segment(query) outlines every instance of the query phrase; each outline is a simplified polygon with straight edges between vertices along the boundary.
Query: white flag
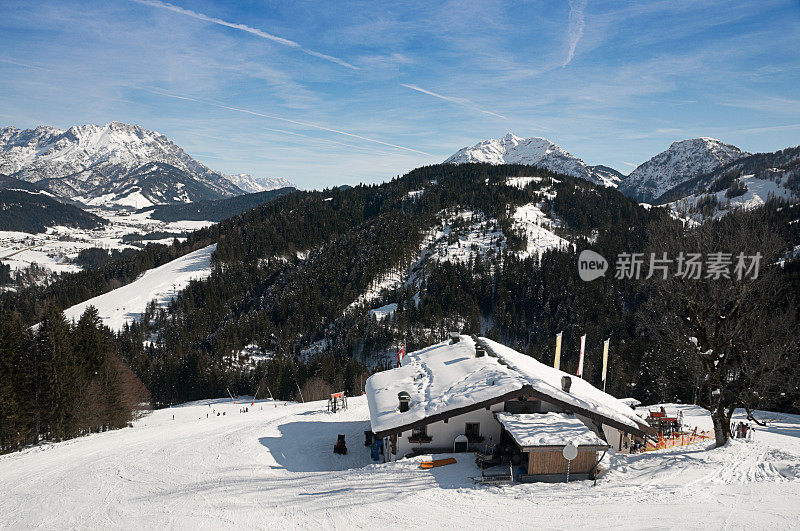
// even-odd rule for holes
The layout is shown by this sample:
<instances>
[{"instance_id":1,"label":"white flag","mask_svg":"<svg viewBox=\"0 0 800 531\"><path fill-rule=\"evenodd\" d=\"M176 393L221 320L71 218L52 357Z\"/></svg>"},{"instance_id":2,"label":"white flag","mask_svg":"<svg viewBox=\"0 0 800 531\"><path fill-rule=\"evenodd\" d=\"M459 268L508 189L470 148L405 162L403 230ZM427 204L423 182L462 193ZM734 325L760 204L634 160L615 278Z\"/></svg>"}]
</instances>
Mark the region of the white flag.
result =
<instances>
[{"instance_id":1,"label":"white flag","mask_svg":"<svg viewBox=\"0 0 800 531\"><path fill-rule=\"evenodd\" d=\"M602 373L603 389L605 392L607 373L608 363L609 345L610 339L606 339L604 343L603 360L603 368Z\"/></svg>"},{"instance_id":2,"label":"white flag","mask_svg":"<svg viewBox=\"0 0 800 531\"><path fill-rule=\"evenodd\" d=\"M558 332L556 339L556 345L554 363L554 368L560 369L560 358L561 352L562 332Z\"/></svg>"},{"instance_id":3,"label":"white flag","mask_svg":"<svg viewBox=\"0 0 800 531\"><path fill-rule=\"evenodd\" d=\"M582 378L583 374L584 356L586 335L581 335L579 360L578 365L577 376Z\"/></svg>"}]
</instances>

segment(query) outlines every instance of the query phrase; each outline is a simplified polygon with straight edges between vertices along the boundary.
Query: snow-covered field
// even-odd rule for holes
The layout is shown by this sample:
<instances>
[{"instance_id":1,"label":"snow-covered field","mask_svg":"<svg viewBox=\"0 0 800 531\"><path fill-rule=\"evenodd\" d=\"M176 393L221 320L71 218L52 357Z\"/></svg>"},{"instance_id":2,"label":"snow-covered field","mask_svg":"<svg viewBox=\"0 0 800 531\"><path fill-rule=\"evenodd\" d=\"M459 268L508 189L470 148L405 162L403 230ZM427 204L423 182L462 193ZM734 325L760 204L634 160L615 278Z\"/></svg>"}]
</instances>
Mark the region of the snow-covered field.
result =
<instances>
[{"instance_id":1,"label":"snow-covered field","mask_svg":"<svg viewBox=\"0 0 800 531\"><path fill-rule=\"evenodd\" d=\"M386 464L373 464L363 443L363 432L369 425L365 398L350 398L350 410L328 415L324 402L301 404L259 401L246 413L228 399L196 402L151 413L128 428L0 456L0 526L10 528L216 529L220 528L273 529L298 528L337 529L589 528L596 529L673 528L708 529L727 528L786 529L800 526L800 416L762 414L773 419L771 427L757 431L753 440L731 441L726 448L712 450L702 445L629 456L607 456L605 472L594 486L589 480L567 484L519 484L497 487L474 485L469 476L479 475L470 454L455 454L458 464L423 471L418 466L423 457ZM711 421L697 408L682 405L687 422L707 427ZM337 434L346 434L349 453L343 457L332 453Z\"/></svg>"},{"instance_id":2,"label":"snow-covered field","mask_svg":"<svg viewBox=\"0 0 800 531\"><path fill-rule=\"evenodd\" d=\"M95 230L87 230L68 227L53 227L48 229L46 233L31 234L22 232L0 231L0 260L10 265L14 269L22 269L34 262L56 273L80 271L81 267L72 262L82 250L94 247L112 249L139 248L121 241L123 237L130 234L146 234L152 232L181 233L201 229L214 223L206 221L180 221L167 223L149 218L152 212L132 213L89 208L90 212L109 220L110 224ZM148 240L144 243L155 243L172 244L173 237L160 240Z\"/></svg>"},{"instance_id":3,"label":"snow-covered field","mask_svg":"<svg viewBox=\"0 0 800 531\"><path fill-rule=\"evenodd\" d=\"M66 309L64 313L68 320L78 320L88 306L94 306L98 311L100 317L105 325L116 331L121 330L125 323L137 319L145 310L149 301L156 300L157 306L165 306L193 280L208 278L211 272L210 259L217 244L213 244L176 259L161 266L147 271L135 281Z\"/></svg>"}]
</instances>

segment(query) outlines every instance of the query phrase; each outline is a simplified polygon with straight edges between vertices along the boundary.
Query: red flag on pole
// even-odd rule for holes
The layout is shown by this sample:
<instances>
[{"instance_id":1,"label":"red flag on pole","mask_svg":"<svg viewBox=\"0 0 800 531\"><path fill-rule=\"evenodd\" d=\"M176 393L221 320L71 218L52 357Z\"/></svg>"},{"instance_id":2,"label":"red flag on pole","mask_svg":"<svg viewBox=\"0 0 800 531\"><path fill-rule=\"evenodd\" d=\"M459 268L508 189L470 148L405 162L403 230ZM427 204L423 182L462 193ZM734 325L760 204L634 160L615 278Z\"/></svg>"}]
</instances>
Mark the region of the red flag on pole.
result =
<instances>
[{"instance_id":1,"label":"red flag on pole","mask_svg":"<svg viewBox=\"0 0 800 531\"><path fill-rule=\"evenodd\" d=\"M397 351L397 364L399 368L400 363L403 358L404 358L406 351L406 346L404 343Z\"/></svg>"}]
</instances>

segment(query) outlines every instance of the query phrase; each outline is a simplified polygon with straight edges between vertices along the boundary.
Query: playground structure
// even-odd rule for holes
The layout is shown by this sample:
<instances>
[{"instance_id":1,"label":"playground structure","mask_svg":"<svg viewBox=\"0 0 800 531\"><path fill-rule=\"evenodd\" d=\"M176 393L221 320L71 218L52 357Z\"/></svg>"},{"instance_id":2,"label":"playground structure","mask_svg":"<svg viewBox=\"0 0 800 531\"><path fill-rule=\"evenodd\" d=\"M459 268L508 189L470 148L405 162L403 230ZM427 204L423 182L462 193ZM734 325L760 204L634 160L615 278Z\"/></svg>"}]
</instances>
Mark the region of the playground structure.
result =
<instances>
[{"instance_id":1,"label":"playground structure","mask_svg":"<svg viewBox=\"0 0 800 531\"><path fill-rule=\"evenodd\" d=\"M696 426L691 432L675 432L668 436L660 435L656 441L648 440L645 451L652 451L689 445L704 442L712 438L705 430L698 433Z\"/></svg>"},{"instance_id":2,"label":"playground structure","mask_svg":"<svg viewBox=\"0 0 800 531\"><path fill-rule=\"evenodd\" d=\"M336 413L339 409L347 409L347 398L343 392L339 392L337 393L332 393L328 401L327 407L327 411L332 413Z\"/></svg>"},{"instance_id":3,"label":"playground structure","mask_svg":"<svg viewBox=\"0 0 800 531\"><path fill-rule=\"evenodd\" d=\"M697 426L689 432L684 429L682 416L669 416L662 407L660 411L650 411L646 420L650 426L657 430L658 436L656 440L647 439L645 446L642 451L654 451L663 449L690 445L707 441L711 436L705 431L698 432Z\"/></svg>"}]
</instances>

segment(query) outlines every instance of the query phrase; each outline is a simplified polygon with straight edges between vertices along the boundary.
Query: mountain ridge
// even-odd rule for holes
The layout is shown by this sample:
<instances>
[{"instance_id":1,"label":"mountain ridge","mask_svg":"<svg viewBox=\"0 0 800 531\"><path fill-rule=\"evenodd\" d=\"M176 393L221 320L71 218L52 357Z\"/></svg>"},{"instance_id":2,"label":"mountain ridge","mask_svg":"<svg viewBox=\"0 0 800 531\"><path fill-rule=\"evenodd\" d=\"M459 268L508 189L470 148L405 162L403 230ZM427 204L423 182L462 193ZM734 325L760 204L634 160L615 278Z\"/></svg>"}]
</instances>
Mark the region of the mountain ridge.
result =
<instances>
[{"instance_id":1,"label":"mountain ridge","mask_svg":"<svg viewBox=\"0 0 800 531\"><path fill-rule=\"evenodd\" d=\"M472 146L462 148L445 160L444 164L482 163L499 164L522 164L541 167L551 171L585 179L596 184L613 187L619 186L619 178L607 172L596 172L582 160L576 157L548 139L540 137L521 138L510 132L501 138L481 141Z\"/></svg>"},{"instance_id":2,"label":"mountain ridge","mask_svg":"<svg viewBox=\"0 0 800 531\"><path fill-rule=\"evenodd\" d=\"M635 168L620 185L620 191L642 202L651 202L669 190L695 177L715 170L727 164L750 154L732 145L710 137L697 137L673 142L668 149L657 154Z\"/></svg>"},{"instance_id":3,"label":"mountain ridge","mask_svg":"<svg viewBox=\"0 0 800 531\"><path fill-rule=\"evenodd\" d=\"M183 203L201 200L212 200L244 194L248 191L236 185L236 180L249 189L280 188L285 179L259 181L249 176L229 176L209 168L186 153L182 148L160 133L135 125L114 121L103 125L91 124L73 126L66 130L48 126L38 126L33 129L0 128L0 172L21 180L38 183L57 194L89 204L141 208L149 205ZM145 187L139 179L149 179Z\"/></svg>"}]
</instances>

